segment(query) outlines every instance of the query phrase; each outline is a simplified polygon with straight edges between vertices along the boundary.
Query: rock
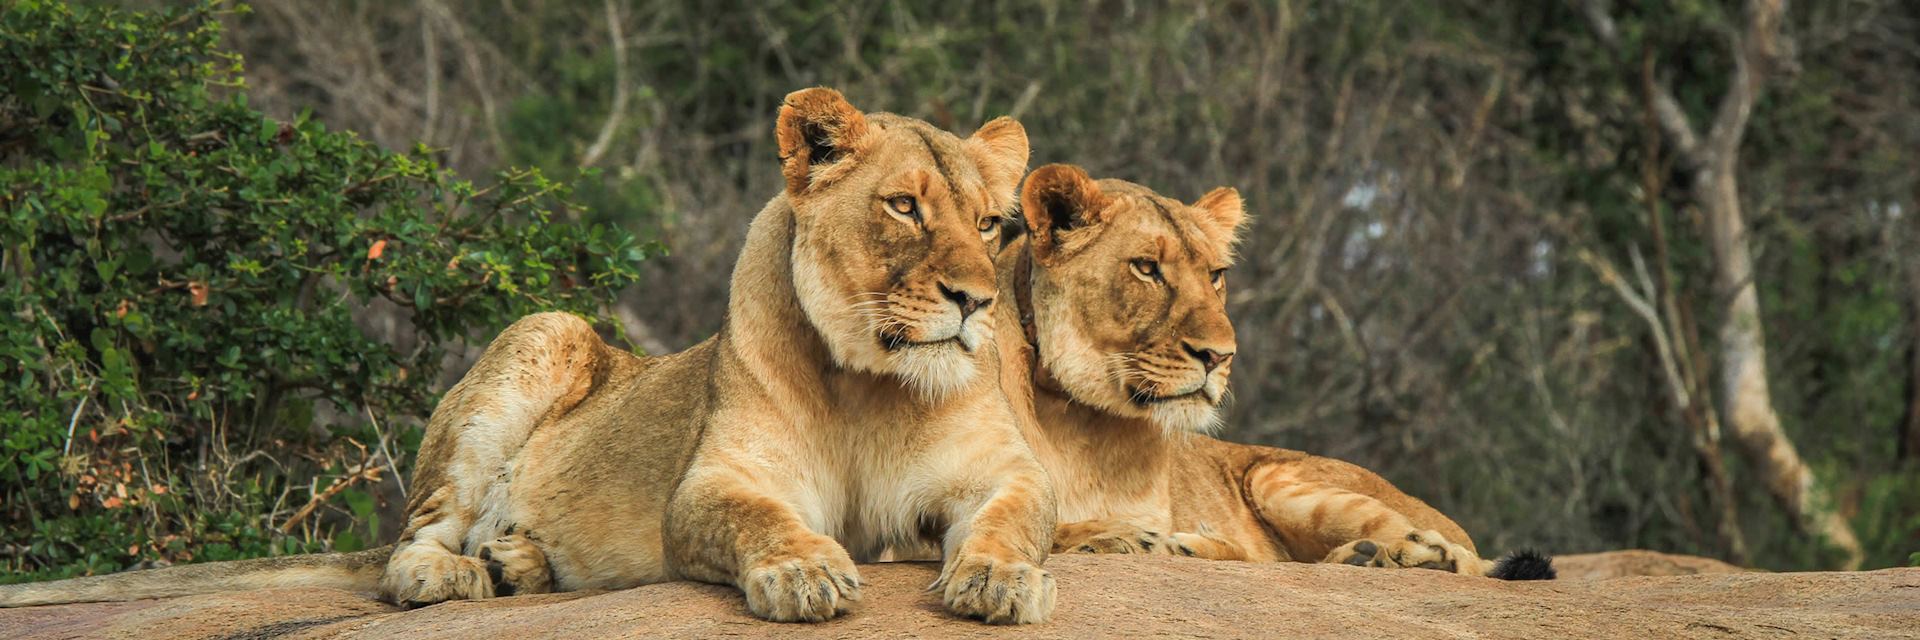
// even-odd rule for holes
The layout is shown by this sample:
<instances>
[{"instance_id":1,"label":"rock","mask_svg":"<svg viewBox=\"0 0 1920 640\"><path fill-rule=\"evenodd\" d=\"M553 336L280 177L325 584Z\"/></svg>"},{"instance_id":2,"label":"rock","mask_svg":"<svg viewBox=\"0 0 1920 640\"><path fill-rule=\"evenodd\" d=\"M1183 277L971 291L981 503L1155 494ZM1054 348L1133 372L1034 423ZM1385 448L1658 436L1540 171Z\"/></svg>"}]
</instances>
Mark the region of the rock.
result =
<instances>
[{"instance_id":1,"label":"rock","mask_svg":"<svg viewBox=\"0 0 1920 640\"><path fill-rule=\"evenodd\" d=\"M1436 637L1532 638L1589 637L1727 638L1732 637L1911 637L1920 627L1920 568L1850 573L1731 573L1540 582L1508 582L1423 570L1384 570L1337 565L1251 564L1166 557L1066 555L1053 558L1048 565L1058 578L1060 603L1052 622L1017 632L1024 638L1074 638L1122 636L1431 638ZM299 638L696 638L773 635L800 638L1009 636L1009 630L953 618L925 588L937 574L933 564L862 565L865 600L850 615L822 624L773 624L749 618L740 595L728 588L690 583L662 584L615 592L559 594L449 603L406 612L340 590L296 589L197 596L165 600L0 610L0 638L246 638L280 636Z\"/></svg>"},{"instance_id":2,"label":"rock","mask_svg":"<svg viewBox=\"0 0 1920 640\"><path fill-rule=\"evenodd\" d=\"M1585 580L1637 576L1671 576L1745 572L1750 570L1720 560L1704 557L1643 550L1621 550L1605 552L1556 556L1553 561L1561 580Z\"/></svg>"}]
</instances>

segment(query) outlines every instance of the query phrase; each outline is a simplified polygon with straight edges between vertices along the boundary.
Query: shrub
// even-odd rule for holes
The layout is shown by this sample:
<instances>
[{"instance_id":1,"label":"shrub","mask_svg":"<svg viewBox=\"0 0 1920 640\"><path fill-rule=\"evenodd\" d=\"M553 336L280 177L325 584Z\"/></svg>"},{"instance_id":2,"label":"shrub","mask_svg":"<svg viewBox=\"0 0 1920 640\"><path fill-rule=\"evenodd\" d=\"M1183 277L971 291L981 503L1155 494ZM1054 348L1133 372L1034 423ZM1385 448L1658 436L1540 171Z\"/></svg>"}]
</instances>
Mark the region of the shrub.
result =
<instances>
[{"instance_id":1,"label":"shrub","mask_svg":"<svg viewBox=\"0 0 1920 640\"><path fill-rule=\"evenodd\" d=\"M147 14L41 0L16 0L0 10L0 310L0 557L12 581L98 572L152 560L214 559L361 546L375 532L372 484L396 479L432 404L449 347L489 336L518 316L551 308L593 314L636 276L636 265L651 249L614 230L554 221L579 215L567 187L530 170L504 172L484 188L462 181L437 165L429 148L395 153L304 118L277 122L247 107L239 58L217 47L222 7L218 2ZM299 512L311 501L357 514L358 526ZM380 332L384 320L406 330Z\"/></svg>"}]
</instances>

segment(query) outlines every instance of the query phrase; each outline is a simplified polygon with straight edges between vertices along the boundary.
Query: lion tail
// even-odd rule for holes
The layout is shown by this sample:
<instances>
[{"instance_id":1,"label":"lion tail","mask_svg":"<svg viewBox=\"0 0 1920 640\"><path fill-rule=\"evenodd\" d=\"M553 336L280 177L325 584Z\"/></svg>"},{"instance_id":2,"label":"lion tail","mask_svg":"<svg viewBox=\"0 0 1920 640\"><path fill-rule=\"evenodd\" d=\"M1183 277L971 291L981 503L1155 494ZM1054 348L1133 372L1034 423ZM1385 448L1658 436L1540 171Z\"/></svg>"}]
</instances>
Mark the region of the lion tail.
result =
<instances>
[{"instance_id":1,"label":"lion tail","mask_svg":"<svg viewBox=\"0 0 1920 640\"><path fill-rule=\"evenodd\" d=\"M1557 578L1557 572L1553 565L1551 556L1532 549L1523 549L1509 553L1497 561L1487 575L1494 578L1505 580L1552 580Z\"/></svg>"},{"instance_id":2,"label":"lion tail","mask_svg":"<svg viewBox=\"0 0 1920 640\"><path fill-rule=\"evenodd\" d=\"M0 585L0 608L69 603L119 601L192 595L218 592L293 587L321 587L375 594L386 562L394 549L390 546L356 552L301 555L236 561L191 564L37 583Z\"/></svg>"}]
</instances>

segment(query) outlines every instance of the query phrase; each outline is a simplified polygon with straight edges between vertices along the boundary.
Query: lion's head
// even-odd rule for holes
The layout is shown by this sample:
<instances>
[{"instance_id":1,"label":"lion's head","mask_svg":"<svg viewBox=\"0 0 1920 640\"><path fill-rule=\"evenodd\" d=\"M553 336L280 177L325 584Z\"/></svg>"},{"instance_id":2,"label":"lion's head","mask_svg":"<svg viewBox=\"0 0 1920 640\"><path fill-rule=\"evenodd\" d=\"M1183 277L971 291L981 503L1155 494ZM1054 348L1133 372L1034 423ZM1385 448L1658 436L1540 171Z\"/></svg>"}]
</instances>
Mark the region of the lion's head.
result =
<instances>
[{"instance_id":1,"label":"lion's head","mask_svg":"<svg viewBox=\"0 0 1920 640\"><path fill-rule=\"evenodd\" d=\"M789 94L779 112L777 134L787 198L794 212L793 282L800 304L840 367L895 376L934 398L964 387L974 379L983 348L992 338L991 306L996 288L989 247L998 244L1003 221L1014 204L1014 190L1027 165L1028 143L1023 127L1009 118L993 119L965 140L920 121L886 113L863 114L832 89L814 88Z\"/></svg>"},{"instance_id":2,"label":"lion's head","mask_svg":"<svg viewBox=\"0 0 1920 640\"><path fill-rule=\"evenodd\" d=\"M1217 424L1236 347L1234 330L1225 312L1225 278L1245 215L1237 191L1219 187L1189 206L1127 181L1094 180L1078 167L1055 164L1042 167L1029 176L1021 194L1022 209L1031 228L1033 325L1038 339L1040 363L1072 399L1112 414L1145 418L1173 431L1205 431Z\"/></svg>"}]
</instances>

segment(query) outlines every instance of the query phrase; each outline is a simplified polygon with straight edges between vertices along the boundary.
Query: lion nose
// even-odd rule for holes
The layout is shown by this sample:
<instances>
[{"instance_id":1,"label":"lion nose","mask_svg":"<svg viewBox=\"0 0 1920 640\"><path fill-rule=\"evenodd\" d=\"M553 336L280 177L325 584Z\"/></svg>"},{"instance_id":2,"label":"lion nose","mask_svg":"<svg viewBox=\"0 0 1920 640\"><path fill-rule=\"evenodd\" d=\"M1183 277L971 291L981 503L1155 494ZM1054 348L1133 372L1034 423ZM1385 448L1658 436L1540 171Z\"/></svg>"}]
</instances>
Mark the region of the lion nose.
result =
<instances>
[{"instance_id":1,"label":"lion nose","mask_svg":"<svg viewBox=\"0 0 1920 640\"><path fill-rule=\"evenodd\" d=\"M1182 341L1182 345L1186 352L1201 363L1205 371L1209 373L1229 362L1235 354L1230 351L1224 352L1208 348L1198 347L1189 342Z\"/></svg>"},{"instance_id":2,"label":"lion nose","mask_svg":"<svg viewBox=\"0 0 1920 640\"><path fill-rule=\"evenodd\" d=\"M956 304L960 311L962 322L976 311L989 305L993 301L991 296L980 296L962 289L957 289L947 286L944 282L937 285L942 296Z\"/></svg>"}]
</instances>

